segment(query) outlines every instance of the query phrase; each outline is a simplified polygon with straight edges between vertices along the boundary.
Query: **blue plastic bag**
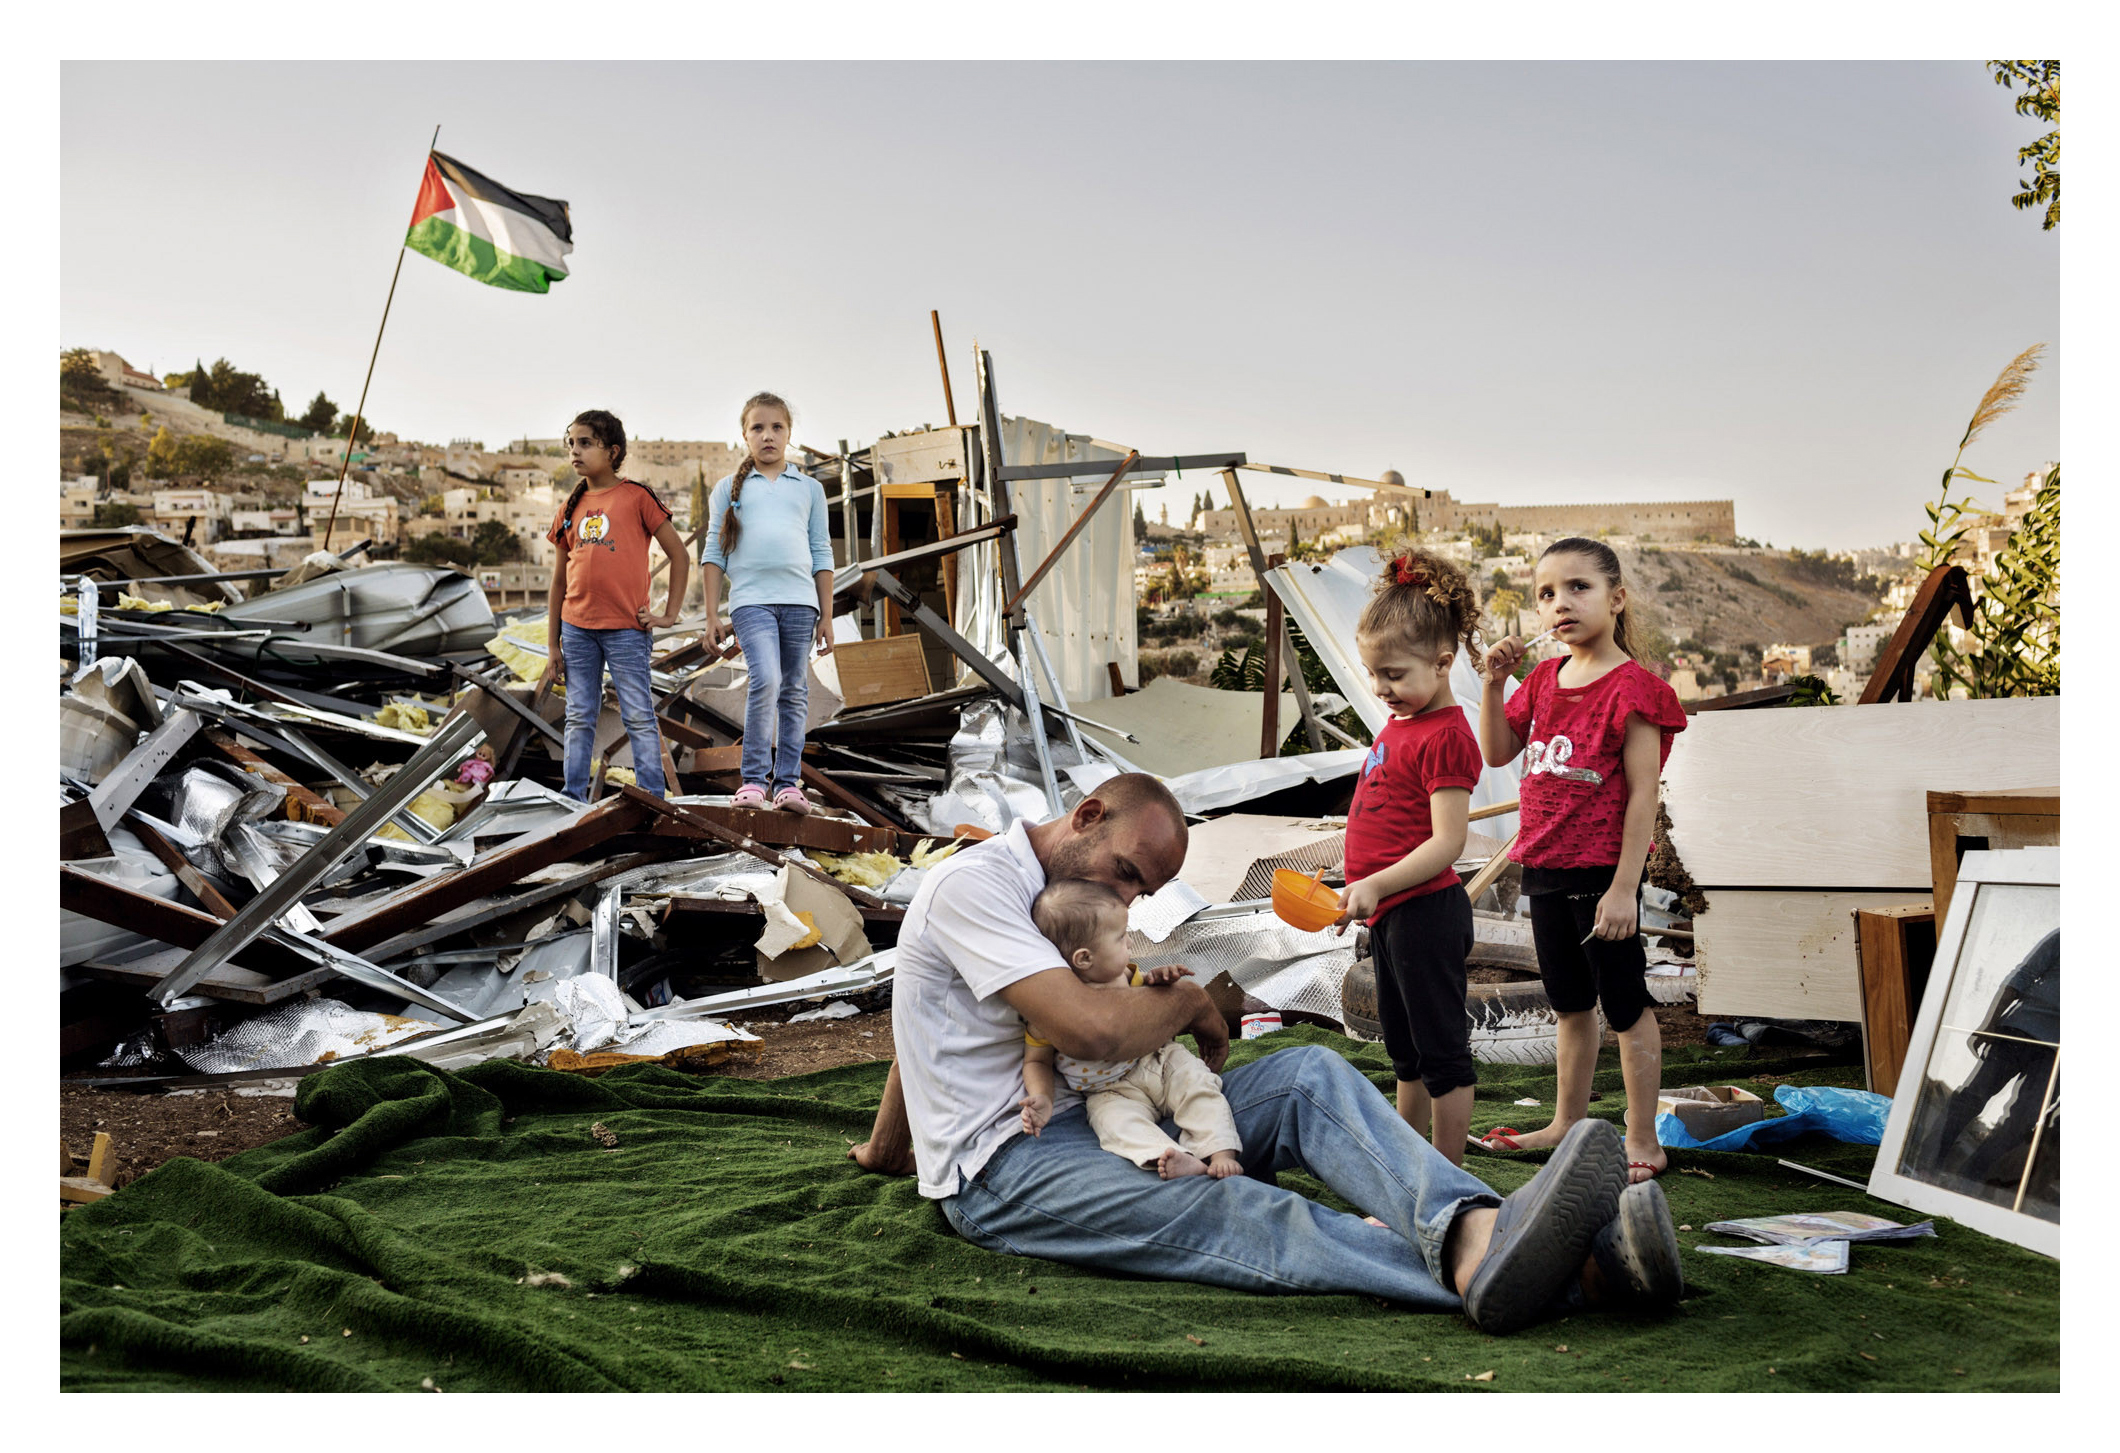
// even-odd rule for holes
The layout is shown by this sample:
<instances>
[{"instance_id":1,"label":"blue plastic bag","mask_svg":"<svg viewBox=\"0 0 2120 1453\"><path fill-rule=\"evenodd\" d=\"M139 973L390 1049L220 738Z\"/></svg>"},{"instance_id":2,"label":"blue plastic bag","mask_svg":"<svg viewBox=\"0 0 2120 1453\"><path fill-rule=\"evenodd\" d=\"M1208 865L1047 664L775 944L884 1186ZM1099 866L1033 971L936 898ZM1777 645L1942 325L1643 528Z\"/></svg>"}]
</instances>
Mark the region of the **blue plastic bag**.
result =
<instances>
[{"instance_id":1,"label":"blue plastic bag","mask_svg":"<svg viewBox=\"0 0 2120 1453\"><path fill-rule=\"evenodd\" d=\"M1787 1113L1779 1117L1757 1121L1705 1141L1694 1139L1675 1114L1663 1113L1656 1117L1657 1138L1661 1145L1674 1148L1739 1151L1778 1143L1810 1133L1821 1133L1846 1143L1880 1145L1891 1103L1890 1097L1868 1091L1831 1087L1799 1087L1781 1084L1775 1088L1774 1099Z\"/></svg>"}]
</instances>

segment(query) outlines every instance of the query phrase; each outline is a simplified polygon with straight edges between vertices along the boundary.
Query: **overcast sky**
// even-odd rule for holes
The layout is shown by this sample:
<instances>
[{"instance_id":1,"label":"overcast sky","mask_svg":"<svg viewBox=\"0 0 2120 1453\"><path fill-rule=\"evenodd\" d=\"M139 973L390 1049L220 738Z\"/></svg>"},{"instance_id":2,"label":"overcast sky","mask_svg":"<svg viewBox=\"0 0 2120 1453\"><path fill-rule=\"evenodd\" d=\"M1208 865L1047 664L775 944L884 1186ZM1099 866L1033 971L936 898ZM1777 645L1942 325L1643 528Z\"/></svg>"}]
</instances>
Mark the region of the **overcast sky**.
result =
<instances>
[{"instance_id":1,"label":"overcast sky","mask_svg":"<svg viewBox=\"0 0 2120 1453\"><path fill-rule=\"evenodd\" d=\"M1967 464L2008 483L2058 452L2058 236L2009 206L2019 148L2040 131L1972 59L1963 62L1187 64L66 63L61 70L61 345L109 348L162 373L223 356L268 378L295 412L321 387L346 411L354 404L428 142L508 186L572 204L574 275L543 297L485 288L419 255L407 256L367 412L382 427L427 440L553 435L582 407L613 408L636 436L735 438L740 399L768 387L796 404L798 438L825 445L945 420L927 310L940 309L961 419L971 417L973 338L994 353L1002 409L1154 453L1244 449L1254 460L1372 477L1388 467L1468 501L1736 499L1739 531L1779 545L1848 547L1911 538L1976 401L2003 364L2032 342L2051 346L2021 408L1976 442ZM1258 503L1349 492L1255 483ZM1194 489L1218 482L1189 476L1172 489L1174 520Z\"/></svg>"}]
</instances>

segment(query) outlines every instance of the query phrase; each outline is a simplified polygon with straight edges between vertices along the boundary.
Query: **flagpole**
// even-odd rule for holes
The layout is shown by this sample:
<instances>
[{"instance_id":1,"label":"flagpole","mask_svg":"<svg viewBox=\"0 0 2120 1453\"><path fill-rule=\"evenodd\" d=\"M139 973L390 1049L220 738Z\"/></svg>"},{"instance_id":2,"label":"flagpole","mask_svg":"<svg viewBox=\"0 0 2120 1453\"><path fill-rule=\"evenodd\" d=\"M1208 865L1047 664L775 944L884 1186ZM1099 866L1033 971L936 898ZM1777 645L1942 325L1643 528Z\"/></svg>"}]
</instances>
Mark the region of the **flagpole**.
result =
<instances>
[{"instance_id":1,"label":"flagpole","mask_svg":"<svg viewBox=\"0 0 2120 1453\"><path fill-rule=\"evenodd\" d=\"M406 249L405 241L401 238L400 249L364 383L348 434L321 549L328 550L351 456L362 420L366 399L391 305ZM438 123L430 140L430 159L439 133Z\"/></svg>"}]
</instances>

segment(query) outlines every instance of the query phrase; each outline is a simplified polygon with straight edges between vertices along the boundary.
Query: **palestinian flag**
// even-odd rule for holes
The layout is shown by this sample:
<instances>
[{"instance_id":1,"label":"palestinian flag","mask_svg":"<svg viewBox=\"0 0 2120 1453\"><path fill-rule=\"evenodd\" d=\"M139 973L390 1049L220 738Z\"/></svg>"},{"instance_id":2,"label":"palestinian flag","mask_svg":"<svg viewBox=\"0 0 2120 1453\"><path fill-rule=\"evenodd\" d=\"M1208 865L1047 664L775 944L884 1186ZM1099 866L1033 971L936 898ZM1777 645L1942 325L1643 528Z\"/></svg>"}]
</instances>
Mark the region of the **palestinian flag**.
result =
<instances>
[{"instance_id":1,"label":"palestinian flag","mask_svg":"<svg viewBox=\"0 0 2120 1453\"><path fill-rule=\"evenodd\" d=\"M571 250L571 223L566 202L514 192L439 152L431 151L405 245L481 282L509 289L545 294L551 282L568 276L566 256Z\"/></svg>"}]
</instances>

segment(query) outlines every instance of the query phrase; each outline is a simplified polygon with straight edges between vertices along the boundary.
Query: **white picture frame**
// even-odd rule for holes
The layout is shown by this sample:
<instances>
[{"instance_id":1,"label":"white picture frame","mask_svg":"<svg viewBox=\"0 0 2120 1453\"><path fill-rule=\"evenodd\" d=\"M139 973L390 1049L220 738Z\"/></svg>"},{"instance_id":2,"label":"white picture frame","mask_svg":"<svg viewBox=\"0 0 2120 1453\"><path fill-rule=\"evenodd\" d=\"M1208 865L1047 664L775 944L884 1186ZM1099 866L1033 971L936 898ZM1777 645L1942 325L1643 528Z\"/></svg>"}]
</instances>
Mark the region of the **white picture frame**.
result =
<instances>
[{"instance_id":1,"label":"white picture frame","mask_svg":"<svg viewBox=\"0 0 2120 1453\"><path fill-rule=\"evenodd\" d=\"M1926 1214L1940 1215L2049 1257L2059 1258L2059 1009L2060 849L2041 847L1965 853L1869 1182L1869 1194ZM2028 1011L2044 1022L2049 1010L2053 1035L2011 1033Z\"/></svg>"}]
</instances>

